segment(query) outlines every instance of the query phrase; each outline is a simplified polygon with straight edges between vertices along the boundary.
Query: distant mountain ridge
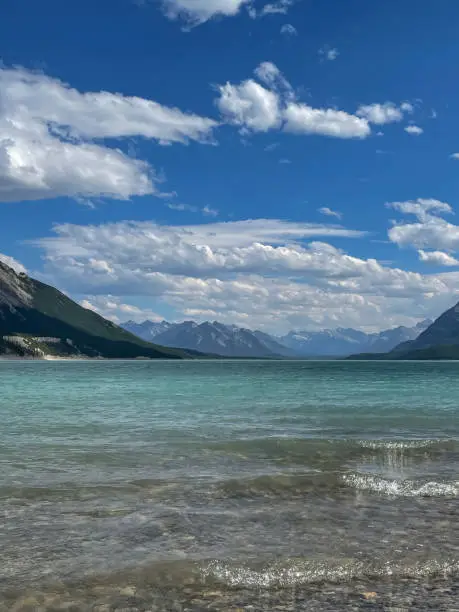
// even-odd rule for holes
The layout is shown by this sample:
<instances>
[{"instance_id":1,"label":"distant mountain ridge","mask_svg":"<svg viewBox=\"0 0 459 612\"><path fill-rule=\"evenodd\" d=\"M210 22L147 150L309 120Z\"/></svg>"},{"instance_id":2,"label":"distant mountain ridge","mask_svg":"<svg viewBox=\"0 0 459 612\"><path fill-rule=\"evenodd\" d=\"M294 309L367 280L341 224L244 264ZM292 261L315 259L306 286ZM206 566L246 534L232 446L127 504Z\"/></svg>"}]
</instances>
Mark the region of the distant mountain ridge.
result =
<instances>
[{"instance_id":1,"label":"distant mountain ridge","mask_svg":"<svg viewBox=\"0 0 459 612\"><path fill-rule=\"evenodd\" d=\"M345 356L357 352L377 353L390 351L401 343L415 339L431 322L427 320L419 323L412 328L401 326L375 333L367 333L350 328L338 328L334 330L327 330L309 332L293 331L279 339L282 343L303 356Z\"/></svg>"},{"instance_id":2,"label":"distant mountain ridge","mask_svg":"<svg viewBox=\"0 0 459 612\"><path fill-rule=\"evenodd\" d=\"M168 321L155 322L147 320L142 323L137 323L130 320L120 325L125 329L139 337L147 341L151 341L158 335L168 330L173 324L166 322Z\"/></svg>"},{"instance_id":3,"label":"distant mountain ridge","mask_svg":"<svg viewBox=\"0 0 459 612\"><path fill-rule=\"evenodd\" d=\"M146 321L140 324L130 321L122 324L122 327L144 339L155 338L155 341L165 346L173 347L210 353L226 357L246 357L255 358L294 357L294 352L280 343L273 337L258 331L254 332L250 330L231 325L225 325L215 321L213 322L207 321L200 324L193 321L185 321L181 323L169 323L165 321L156 323Z\"/></svg>"},{"instance_id":4,"label":"distant mountain ridge","mask_svg":"<svg viewBox=\"0 0 459 612\"><path fill-rule=\"evenodd\" d=\"M129 321L120 325L145 340L153 340L165 346L196 350L228 357L257 357L264 358L287 357L342 357L358 352L383 352L391 350L401 343L415 339L428 325L430 321L425 321L412 328L402 326L377 333L370 334L350 328L339 328L335 330L311 331L292 331L280 338L263 332L220 323L207 321L199 324L193 321L186 321L179 323L145 321L141 323Z\"/></svg>"},{"instance_id":5,"label":"distant mountain ridge","mask_svg":"<svg viewBox=\"0 0 459 612\"><path fill-rule=\"evenodd\" d=\"M96 313L81 306L56 289L24 274L15 272L12 268L0 262L0 355L43 358L49 356L72 357L137 358L183 358L190 357L185 352L148 343L111 322Z\"/></svg>"}]
</instances>

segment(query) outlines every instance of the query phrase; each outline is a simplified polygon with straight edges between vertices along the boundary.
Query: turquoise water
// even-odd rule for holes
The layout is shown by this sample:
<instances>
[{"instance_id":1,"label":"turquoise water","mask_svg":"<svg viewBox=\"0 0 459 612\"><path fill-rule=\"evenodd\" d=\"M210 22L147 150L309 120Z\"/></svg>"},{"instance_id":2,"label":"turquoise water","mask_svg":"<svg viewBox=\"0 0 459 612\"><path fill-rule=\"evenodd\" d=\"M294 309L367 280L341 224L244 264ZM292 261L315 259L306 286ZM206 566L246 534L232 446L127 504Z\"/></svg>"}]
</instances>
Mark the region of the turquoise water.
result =
<instances>
[{"instance_id":1,"label":"turquoise water","mask_svg":"<svg viewBox=\"0 0 459 612\"><path fill-rule=\"evenodd\" d=\"M388 577L404 579L438 575L457 576L459 565L459 363L208 361L172 362L56 362L0 361L0 505L0 579L6 610L15 597L59 588L76 599L69 585L78 584L78 596L88 606L95 602L95 583L106 586L105 600L123 584L140 598L141 584L149 585L142 597L167 584L171 589L200 584L221 589L276 589L325 581L339 583Z\"/></svg>"}]
</instances>

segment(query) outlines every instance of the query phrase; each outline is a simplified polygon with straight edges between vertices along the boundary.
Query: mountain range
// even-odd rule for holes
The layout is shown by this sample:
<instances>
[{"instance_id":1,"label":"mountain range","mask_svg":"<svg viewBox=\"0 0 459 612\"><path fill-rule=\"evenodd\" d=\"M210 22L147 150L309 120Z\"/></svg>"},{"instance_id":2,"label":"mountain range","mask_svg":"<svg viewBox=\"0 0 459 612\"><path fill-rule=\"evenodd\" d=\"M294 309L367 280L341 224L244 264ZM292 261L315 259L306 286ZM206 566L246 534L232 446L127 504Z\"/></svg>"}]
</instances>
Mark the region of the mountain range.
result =
<instances>
[{"instance_id":1,"label":"mountain range","mask_svg":"<svg viewBox=\"0 0 459 612\"><path fill-rule=\"evenodd\" d=\"M56 289L22 273L17 273L10 267L0 262L0 355L42 358L48 356L122 358L185 358L191 356L185 352L148 343L95 313L84 308Z\"/></svg>"},{"instance_id":2,"label":"mountain range","mask_svg":"<svg viewBox=\"0 0 459 612\"><path fill-rule=\"evenodd\" d=\"M274 337L259 331L253 331L232 325L227 325L217 322L206 322L199 324L193 321L185 321L181 323L171 323L164 321L157 323L146 320L142 323L137 323L130 321L120 324L123 328L145 340L153 339L164 346L195 350L205 353L210 353L226 357L274 358L279 357L295 357L295 352L277 341Z\"/></svg>"},{"instance_id":3,"label":"mountain range","mask_svg":"<svg viewBox=\"0 0 459 612\"><path fill-rule=\"evenodd\" d=\"M343 357L355 353L380 353L390 351L400 344L413 340L428 327L431 321L425 321L411 328L402 326L376 333L367 333L349 328L340 328L333 330L311 331L293 331L283 336L273 336L260 331L241 328L234 325L225 325L216 321L212 322L208 321L199 324L193 321L185 321L181 323L171 323L166 321L154 322L148 320L141 323L130 321L120 324L123 328L147 341L154 340L161 345L205 352L228 357L254 357L264 358L287 357Z\"/></svg>"},{"instance_id":4,"label":"mountain range","mask_svg":"<svg viewBox=\"0 0 459 612\"><path fill-rule=\"evenodd\" d=\"M84 308L55 288L16 271L0 261L0 355L43 358L49 356L112 358L168 358L181 359L206 356L283 358L306 357L344 357L374 359L459 359L459 303L446 311L432 323L424 321L411 328L399 327L369 334L350 328L316 331L293 331L278 337L261 332L215 322L197 323L189 320L182 323L154 322L135 323L131 321L119 326L90 310Z\"/></svg>"}]
</instances>

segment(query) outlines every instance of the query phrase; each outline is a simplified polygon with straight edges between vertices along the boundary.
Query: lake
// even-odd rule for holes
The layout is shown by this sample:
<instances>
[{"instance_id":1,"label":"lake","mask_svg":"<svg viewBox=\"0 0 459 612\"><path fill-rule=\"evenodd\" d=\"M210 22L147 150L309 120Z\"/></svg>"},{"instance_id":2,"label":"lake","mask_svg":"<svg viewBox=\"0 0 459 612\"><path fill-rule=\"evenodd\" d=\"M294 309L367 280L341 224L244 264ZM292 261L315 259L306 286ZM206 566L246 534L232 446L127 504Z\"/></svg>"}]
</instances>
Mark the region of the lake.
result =
<instances>
[{"instance_id":1,"label":"lake","mask_svg":"<svg viewBox=\"0 0 459 612\"><path fill-rule=\"evenodd\" d=\"M0 562L0 606L2 610L246 610L433 609L453 609L459 593L459 362L240 361L0 361Z\"/></svg>"}]
</instances>

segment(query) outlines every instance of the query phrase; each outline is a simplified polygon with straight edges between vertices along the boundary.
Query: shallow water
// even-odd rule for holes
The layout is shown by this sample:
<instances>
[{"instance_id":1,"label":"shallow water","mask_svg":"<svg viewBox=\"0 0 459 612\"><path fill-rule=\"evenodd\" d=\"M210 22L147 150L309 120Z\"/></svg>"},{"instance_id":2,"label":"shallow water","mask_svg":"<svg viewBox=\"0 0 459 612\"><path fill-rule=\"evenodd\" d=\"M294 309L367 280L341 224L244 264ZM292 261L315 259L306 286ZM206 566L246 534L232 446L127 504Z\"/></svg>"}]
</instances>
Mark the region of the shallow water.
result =
<instances>
[{"instance_id":1,"label":"shallow water","mask_svg":"<svg viewBox=\"0 0 459 612\"><path fill-rule=\"evenodd\" d=\"M7 610L166 610L295 609L316 610L397 606L402 609L451 609L459 585L459 363L204 361L182 362L15 362L0 362L0 608Z\"/></svg>"}]
</instances>

